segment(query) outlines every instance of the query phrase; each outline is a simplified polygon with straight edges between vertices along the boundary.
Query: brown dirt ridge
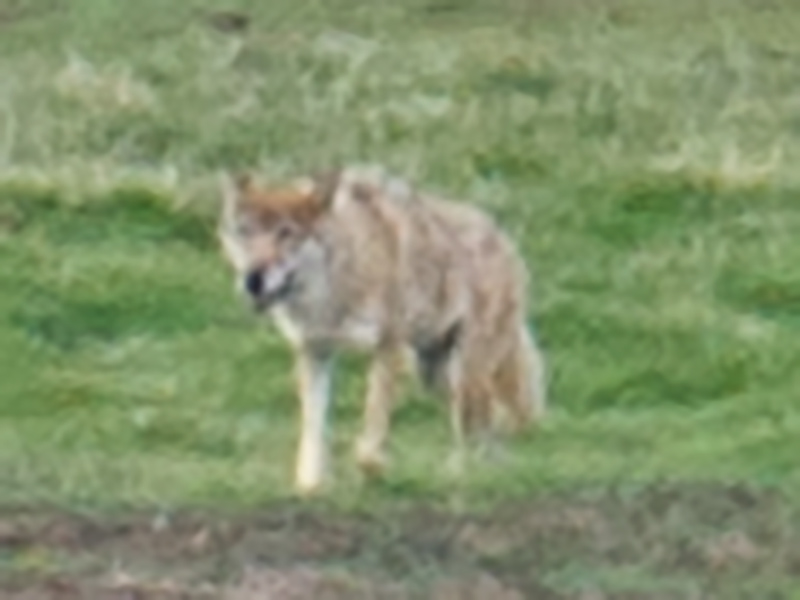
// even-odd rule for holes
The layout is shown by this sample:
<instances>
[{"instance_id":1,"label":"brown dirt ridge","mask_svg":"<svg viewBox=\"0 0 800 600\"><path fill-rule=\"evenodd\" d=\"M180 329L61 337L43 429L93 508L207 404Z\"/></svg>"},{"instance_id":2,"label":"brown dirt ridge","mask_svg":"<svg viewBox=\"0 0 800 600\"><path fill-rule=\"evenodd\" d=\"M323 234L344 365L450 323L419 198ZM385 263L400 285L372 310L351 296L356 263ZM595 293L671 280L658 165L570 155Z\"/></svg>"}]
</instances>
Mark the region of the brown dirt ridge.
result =
<instances>
[{"instance_id":1,"label":"brown dirt ridge","mask_svg":"<svg viewBox=\"0 0 800 600\"><path fill-rule=\"evenodd\" d=\"M205 511L143 512L102 516L27 509L0 509L0 598L11 600L175 600L179 599L274 600L375 598L451 600L460 599L521 599L748 598L740 580L790 580L800 575L800 530L796 513L779 494L734 485L660 486L626 492L615 490L554 495L496 506L488 510L456 514L439 507L418 506L359 513L285 504L237 514ZM770 598L791 597L775 592Z\"/></svg>"}]
</instances>

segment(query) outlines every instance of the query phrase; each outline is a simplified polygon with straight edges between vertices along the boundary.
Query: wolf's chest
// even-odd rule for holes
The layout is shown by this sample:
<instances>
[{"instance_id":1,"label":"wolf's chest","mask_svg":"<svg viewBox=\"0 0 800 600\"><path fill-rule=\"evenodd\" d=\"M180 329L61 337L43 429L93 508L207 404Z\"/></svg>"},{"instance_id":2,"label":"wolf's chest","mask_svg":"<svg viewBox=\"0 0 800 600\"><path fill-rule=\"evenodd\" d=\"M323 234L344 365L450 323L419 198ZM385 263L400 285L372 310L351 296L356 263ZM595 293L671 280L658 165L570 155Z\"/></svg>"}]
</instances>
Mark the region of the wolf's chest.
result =
<instances>
[{"instance_id":1,"label":"wolf's chest","mask_svg":"<svg viewBox=\"0 0 800 600\"><path fill-rule=\"evenodd\" d=\"M274 322L280 333L288 342L294 346L300 346L305 340L305 336L306 328L301 320L297 319L285 305L281 305L274 307L271 311L271 315Z\"/></svg>"},{"instance_id":2,"label":"wolf's chest","mask_svg":"<svg viewBox=\"0 0 800 600\"><path fill-rule=\"evenodd\" d=\"M379 320L365 316L349 316L336 320L331 320L302 314L285 305L279 305L272 309L271 314L274 322L283 337L294 346L309 346L320 345L368 350L376 347L380 341L382 334L382 328Z\"/></svg>"}]
</instances>

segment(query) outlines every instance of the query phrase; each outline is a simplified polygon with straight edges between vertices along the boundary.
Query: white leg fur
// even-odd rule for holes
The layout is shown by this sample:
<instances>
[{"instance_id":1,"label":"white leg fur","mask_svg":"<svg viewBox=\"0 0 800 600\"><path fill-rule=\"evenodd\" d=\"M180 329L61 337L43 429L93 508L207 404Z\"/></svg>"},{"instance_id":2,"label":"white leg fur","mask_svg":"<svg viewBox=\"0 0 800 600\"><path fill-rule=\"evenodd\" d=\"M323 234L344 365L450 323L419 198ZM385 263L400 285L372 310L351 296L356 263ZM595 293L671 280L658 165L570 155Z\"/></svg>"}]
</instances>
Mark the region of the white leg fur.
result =
<instances>
[{"instance_id":1,"label":"white leg fur","mask_svg":"<svg viewBox=\"0 0 800 600\"><path fill-rule=\"evenodd\" d=\"M297 376L299 381L301 408L301 432L296 467L295 486L300 493L307 494L317 491L324 483L327 458L327 442L326 437L328 409L330 404L331 360L308 352L300 352L296 359Z\"/></svg>"}]
</instances>

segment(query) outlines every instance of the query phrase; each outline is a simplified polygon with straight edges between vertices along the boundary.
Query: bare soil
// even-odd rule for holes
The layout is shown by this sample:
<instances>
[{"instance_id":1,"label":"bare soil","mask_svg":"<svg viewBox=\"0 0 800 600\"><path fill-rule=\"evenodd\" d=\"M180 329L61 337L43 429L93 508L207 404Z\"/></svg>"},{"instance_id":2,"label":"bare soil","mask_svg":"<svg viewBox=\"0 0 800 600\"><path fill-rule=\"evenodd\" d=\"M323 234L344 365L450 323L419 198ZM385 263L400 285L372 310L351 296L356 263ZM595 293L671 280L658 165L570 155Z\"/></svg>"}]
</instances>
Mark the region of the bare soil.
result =
<instances>
[{"instance_id":1,"label":"bare soil","mask_svg":"<svg viewBox=\"0 0 800 600\"><path fill-rule=\"evenodd\" d=\"M518 600L523 598L596 600L608 598L746 598L742 582L785 581L800 577L800 531L796 514L779 495L738 486L661 487L633 492L609 491L555 496L506 504L481 513L455 514L441 508L420 506L356 514L289 504L246 513L195 512L86 515L29 509L0 510L0 598L11 600L167 600L184 599L267 600L376 598L449 600L464 599ZM622 573L631 571L648 575L627 584L589 577L586 573ZM770 598L785 598L776 586Z\"/></svg>"}]
</instances>

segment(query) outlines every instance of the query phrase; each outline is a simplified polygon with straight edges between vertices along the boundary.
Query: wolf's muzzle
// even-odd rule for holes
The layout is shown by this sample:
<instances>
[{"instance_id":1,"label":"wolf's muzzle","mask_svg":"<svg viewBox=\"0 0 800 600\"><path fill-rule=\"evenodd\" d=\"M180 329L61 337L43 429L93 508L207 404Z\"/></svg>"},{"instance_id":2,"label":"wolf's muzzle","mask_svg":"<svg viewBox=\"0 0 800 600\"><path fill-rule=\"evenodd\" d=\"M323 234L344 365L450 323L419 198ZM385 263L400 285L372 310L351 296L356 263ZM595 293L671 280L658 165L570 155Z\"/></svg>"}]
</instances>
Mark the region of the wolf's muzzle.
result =
<instances>
[{"instance_id":1,"label":"wolf's muzzle","mask_svg":"<svg viewBox=\"0 0 800 600\"><path fill-rule=\"evenodd\" d=\"M296 288L297 280L293 271L287 270L277 270L273 272L260 270L252 270L244 275L243 287L253 302L255 308L260 311L268 308L278 302L285 300Z\"/></svg>"},{"instance_id":2,"label":"wolf's muzzle","mask_svg":"<svg viewBox=\"0 0 800 600\"><path fill-rule=\"evenodd\" d=\"M264 277L262 271L251 271L245 275L244 287L248 293L255 298L260 296L264 287Z\"/></svg>"}]
</instances>

